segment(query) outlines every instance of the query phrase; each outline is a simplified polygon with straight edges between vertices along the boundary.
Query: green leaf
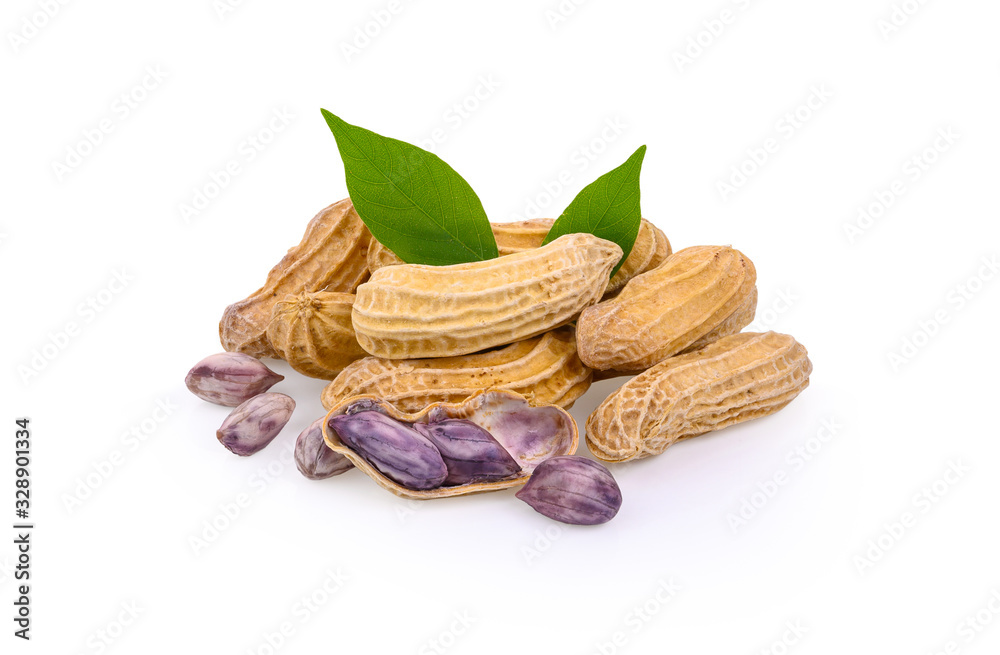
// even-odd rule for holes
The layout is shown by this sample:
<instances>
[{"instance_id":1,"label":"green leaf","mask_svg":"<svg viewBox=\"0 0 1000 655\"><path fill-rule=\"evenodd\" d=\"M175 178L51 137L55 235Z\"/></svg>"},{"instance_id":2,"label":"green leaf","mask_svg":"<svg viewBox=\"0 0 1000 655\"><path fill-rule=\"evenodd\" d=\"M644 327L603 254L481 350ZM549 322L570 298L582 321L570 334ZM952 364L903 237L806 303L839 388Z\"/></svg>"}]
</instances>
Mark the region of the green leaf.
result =
<instances>
[{"instance_id":1,"label":"green leaf","mask_svg":"<svg viewBox=\"0 0 1000 655\"><path fill-rule=\"evenodd\" d=\"M548 243L558 237L570 233L591 233L599 237L616 243L622 248L623 256L610 274L614 276L631 251L637 237L641 221L639 176L646 149L644 144L622 165L600 177L581 191L553 224L543 243Z\"/></svg>"},{"instance_id":2,"label":"green leaf","mask_svg":"<svg viewBox=\"0 0 1000 655\"><path fill-rule=\"evenodd\" d=\"M446 265L498 258L498 251L489 221L480 200L469 184L453 169L436 155L404 142L386 137L347 123L324 109L322 113L335 137L344 164L348 191L358 214L377 240L407 263Z\"/></svg>"}]
</instances>

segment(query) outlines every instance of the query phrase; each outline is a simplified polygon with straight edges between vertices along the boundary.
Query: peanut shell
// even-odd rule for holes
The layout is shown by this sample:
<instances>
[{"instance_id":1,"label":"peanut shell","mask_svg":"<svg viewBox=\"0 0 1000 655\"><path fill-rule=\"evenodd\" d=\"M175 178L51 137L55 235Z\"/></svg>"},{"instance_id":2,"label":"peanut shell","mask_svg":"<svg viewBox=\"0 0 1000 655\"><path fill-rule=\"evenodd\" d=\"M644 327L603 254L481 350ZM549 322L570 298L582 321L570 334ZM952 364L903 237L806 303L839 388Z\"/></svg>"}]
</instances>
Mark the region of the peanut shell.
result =
<instances>
[{"instance_id":1,"label":"peanut shell","mask_svg":"<svg viewBox=\"0 0 1000 655\"><path fill-rule=\"evenodd\" d=\"M761 333L742 333L723 337L697 351L670 358L633 378L609 396L589 417L587 423L587 443L594 456L604 461L621 462L659 454L676 442L776 412L786 405L808 386L812 366L805 348L790 336L773 332Z\"/></svg>"},{"instance_id":2,"label":"peanut shell","mask_svg":"<svg viewBox=\"0 0 1000 655\"><path fill-rule=\"evenodd\" d=\"M662 265L629 281L618 295L583 311L577 325L577 338L580 357L588 367L603 371L610 369L623 372L642 371L688 348L714 331L717 336L737 331L753 320L753 311L747 311L748 299L755 294L756 272L752 262L740 252L726 246L699 246L681 250L667 258Z\"/></svg>"},{"instance_id":3,"label":"peanut shell","mask_svg":"<svg viewBox=\"0 0 1000 655\"><path fill-rule=\"evenodd\" d=\"M671 254L671 244L664 233L646 219L642 219L639 232L632 250L620 269L610 281L604 296L616 294L632 277L657 267ZM542 218L510 223L491 223L500 256L503 256L540 247L555 220ZM373 273L381 267L403 264L404 262L374 238L368 253L368 268Z\"/></svg>"},{"instance_id":4,"label":"peanut shell","mask_svg":"<svg viewBox=\"0 0 1000 655\"><path fill-rule=\"evenodd\" d=\"M525 484L538 465L552 457L575 454L578 443L578 433L575 421L565 410L555 406L530 406L524 397L513 392L496 390L479 393L460 403L434 403L415 413L402 412L390 404L370 395L351 397L333 407L327 415L323 428L324 438L331 449L347 457L361 471L383 488L401 497L424 500L501 490ZM407 488L389 478L344 443L329 424L331 418L351 413L350 408L360 402L364 412L379 411L396 420L406 423L433 423L453 419L468 420L485 430L510 454L522 469L511 478L421 490Z\"/></svg>"},{"instance_id":5,"label":"peanut shell","mask_svg":"<svg viewBox=\"0 0 1000 655\"><path fill-rule=\"evenodd\" d=\"M367 249L372 236L354 209L349 198L329 206L318 213L310 222L300 243L290 249L277 265L270 270L263 286L248 297L227 307L219 324L220 340L225 350L243 352L255 357L278 357L277 353L267 340L266 330L271 318L273 306L286 295L323 290L351 293L367 278Z\"/></svg>"},{"instance_id":6,"label":"peanut shell","mask_svg":"<svg viewBox=\"0 0 1000 655\"><path fill-rule=\"evenodd\" d=\"M359 343L369 354L390 359L408 359L462 355L527 339L572 321L582 310L600 299L608 284L610 271L622 255L618 244L587 234L567 234L539 248L485 261L446 266L433 266L406 264L378 269L369 280L358 288L352 318Z\"/></svg>"},{"instance_id":7,"label":"peanut shell","mask_svg":"<svg viewBox=\"0 0 1000 655\"><path fill-rule=\"evenodd\" d=\"M573 327L566 326L536 337L487 352L452 357L409 360L396 360L368 357L348 365L323 391L322 403L328 409L353 395L370 394L385 400L404 412L414 412L435 402L459 402L481 390L491 388L512 390L523 395L534 405L554 404L568 409L591 385L591 370L582 364L577 354Z\"/></svg>"},{"instance_id":8,"label":"peanut shell","mask_svg":"<svg viewBox=\"0 0 1000 655\"><path fill-rule=\"evenodd\" d=\"M288 296L274 305L271 320L267 328L268 341L282 359L286 360L293 369L310 377L332 380L349 364L367 355L358 343L354 333L351 317L351 311L355 298L353 294L324 291L314 292L304 292L294 296Z\"/></svg>"}]
</instances>

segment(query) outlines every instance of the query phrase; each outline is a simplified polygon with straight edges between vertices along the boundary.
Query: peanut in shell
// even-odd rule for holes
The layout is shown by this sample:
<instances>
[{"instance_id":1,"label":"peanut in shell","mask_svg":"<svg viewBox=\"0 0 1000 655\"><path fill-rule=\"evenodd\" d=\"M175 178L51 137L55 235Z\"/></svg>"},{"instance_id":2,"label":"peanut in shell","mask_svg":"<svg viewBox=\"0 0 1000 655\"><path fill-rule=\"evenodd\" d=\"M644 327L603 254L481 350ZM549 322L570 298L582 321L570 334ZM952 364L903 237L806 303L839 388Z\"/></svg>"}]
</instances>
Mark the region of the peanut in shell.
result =
<instances>
[{"instance_id":1,"label":"peanut in shell","mask_svg":"<svg viewBox=\"0 0 1000 655\"><path fill-rule=\"evenodd\" d=\"M352 326L351 313L355 295L345 293L320 291L316 292L304 292L294 296L288 296L274 305L271 320L267 328L267 339L279 356L298 372L311 377L332 380L349 364L368 355L358 343Z\"/></svg>"},{"instance_id":2,"label":"peanut in shell","mask_svg":"<svg viewBox=\"0 0 1000 655\"><path fill-rule=\"evenodd\" d=\"M616 294L632 277L658 267L672 252L669 240L662 231L646 219L642 219L639 231L634 246L618 271L611 279L605 293L605 297ZM509 223L491 223L500 256L504 256L540 247L555 220L553 219L541 218ZM403 261L374 238L368 253L368 268L373 273L381 267L404 264Z\"/></svg>"},{"instance_id":3,"label":"peanut in shell","mask_svg":"<svg viewBox=\"0 0 1000 655\"><path fill-rule=\"evenodd\" d=\"M266 329L271 319L273 306L287 295L324 290L351 293L367 278L367 249L372 237L348 198L326 207L311 220L299 244L289 249L285 256L270 271L263 286L248 297L227 307L219 324L220 340L224 350L242 352L257 358L279 356L267 340Z\"/></svg>"},{"instance_id":4,"label":"peanut in shell","mask_svg":"<svg viewBox=\"0 0 1000 655\"><path fill-rule=\"evenodd\" d=\"M358 341L369 354L389 359L408 359L464 355L530 338L574 320L584 308L599 301L607 287L611 270L621 257L621 248L615 243L587 234L567 234L539 248L485 261L446 266L434 266L407 264L380 268L357 291L352 317Z\"/></svg>"},{"instance_id":5,"label":"peanut in shell","mask_svg":"<svg viewBox=\"0 0 1000 655\"><path fill-rule=\"evenodd\" d=\"M728 246L698 246L675 252L658 267L630 280L618 296L583 310L577 325L578 352L586 365L600 371L639 372L683 351L709 335L716 337L737 331L752 321L754 304L756 273L753 263L745 255Z\"/></svg>"},{"instance_id":6,"label":"peanut in shell","mask_svg":"<svg viewBox=\"0 0 1000 655\"><path fill-rule=\"evenodd\" d=\"M605 400L588 418L586 440L594 457L609 462L621 462L659 454L674 443L712 431L774 413L784 407L808 386L812 366L805 348L789 335L767 332L763 333L742 333L723 337L699 350L670 358L629 380Z\"/></svg>"},{"instance_id":7,"label":"peanut in shell","mask_svg":"<svg viewBox=\"0 0 1000 655\"><path fill-rule=\"evenodd\" d=\"M567 409L590 387L592 372L580 360L576 352L576 343L573 327L566 326L514 344L481 353L451 357L408 360L392 360L374 357L361 359L347 366L323 391L322 403L328 409L354 395L368 394L376 396L406 412L415 412L435 402L459 402L479 391L490 388L510 390L524 395L530 403L538 405L555 404Z\"/></svg>"}]
</instances>

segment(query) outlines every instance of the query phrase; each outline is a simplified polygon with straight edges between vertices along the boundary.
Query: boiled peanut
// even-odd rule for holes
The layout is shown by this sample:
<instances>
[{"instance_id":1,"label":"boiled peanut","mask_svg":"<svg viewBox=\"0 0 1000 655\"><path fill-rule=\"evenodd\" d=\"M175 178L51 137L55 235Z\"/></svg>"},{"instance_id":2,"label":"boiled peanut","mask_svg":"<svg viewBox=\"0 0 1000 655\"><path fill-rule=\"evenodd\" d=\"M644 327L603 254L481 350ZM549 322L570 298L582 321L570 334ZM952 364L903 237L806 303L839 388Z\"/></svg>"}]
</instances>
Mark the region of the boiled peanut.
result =
<instances>
[{"instance_id":1,"label":"boiled peanut","mask_svg":"<svg viewBox=\"0 0 1000 655\"><path fill-rule=\"evenodd\" d=\"M269 392L254 396L234 409L217 431L217 438L229 451L241 456L252 455L267 446L280 432L290 418L295 407L294 399L284 394Z\"/></svg>"},{"instance_id":2,"label":"boiled peanut","mask_svg":"<svg viewBox=\"0 0 1000 655\"><path fill-rule=\"evenodd\" d=\"M288 296L274 305L271 320L267 327L267 339L280 357L288 362L293 369L310 377L330 380L336 377L348 364L368 355L358 343L352 326L351 311L356 296L345 293L321 291L317 292L304 292L294 296Z\"/></svg>"},{"instance_id":3,"label":"boiled peanut","mask_svg":"<svg viewBox=\"0 0 1000 655\"><path fill-rule=\"evenodd\" d=\"M411 427L378 411L362 411L330 417L327 421L327 427L334 431L344 443L390 479L407 488L417 490L428 490L441 486L449 473L439 451L433 443Z\"/></svg>"},{"instance_id":4,"label":"boiled peanut","mask_svg":"<svg viewBox=\"0 0 1000 655\"><path fill-rule=\"evenodd\" d=\"M275 373L257 359L242 353L227 353L217 353L205 358L192 367L186 377L185 382L190 391L204 400L222 405L235 407L255 396L268 390L271 386L284 379L282 375Z\"/></svg>"},{"instance_id":5,"label":"boiled peanut","mask_svg":"<svg viewBox=\"0 0 1000 655\"><path fill-rule=\"evenodd\" d=\"M323 437L322 428L325 417L320 417L299 434L296 440L293 453L296 467L306 478L313 480L320 480L344 473L355 466L343 455L332 450L326 445Z\"/></svg>"},{"instance_id":6,"label":"boiled peanut","mask_svg":"<svg viewBox=\"0 0 1000 655\"><path fill-rule=\"evenodd\" d=\"M329 206L317 214L310 222L300 243L289 250L279 263L271 269L263 286L248 297L227 307L219 324L220 340L225 350L243 352L255 357L277 357L277 353L267 341L266 330L271 319L273 306L287 294L325 290L352 293L367 277L367 249L372 236L355 211L349 198Z\"/></svg>"},{"instance_id":7,"label":"boiled peanut","mask_svg":"<svg viewBox=\"0 0 1000 655\"><path fill-rule=\"evenodd\" d=\"M592 453L601 460L619 462L659 454L676 442L735 424L774 413L786 405L808 386L812 366L805 348L790 336L773 332L761 333L741 333L720 338L699 350L670 358L631 379L608 397L589 417L587 423L587 442Z\"/></svg>"},{"instance_id":8,"label":"boiled peanut","mask_svg":"<svg viewBox=\"0 0 1000 655\"><path fill-rule=\"evenodd\" d=\"M632 278L639 274L653 269L660 265L672 252L670 242L662 231L646 219L642 219L637 238L631 251L618 271L611 279L605 293L605 297L614 295ZM492 223L491 225L501 257L502 256L540 247L555 219L532 219L524 221L509 223ZM383 267L405 263L374 238L368 252L368 267L372 273Z\"/></svg>"},{"instance_id":9,"label":"boiled peanut","mask_svg":"<svg viewBox=\"0 0 1000 655\"><path fill-rule=\"evenodd\" d=\"M383 488L399 496L416 499L431 499L501 490L524 484L538 465L552 457L573 454L577 448L578 436L576 423L566 411L556 406L530 406L523 396L510 391L492 390L479 393L459 403L435 403L415 413L402 413L391 404L371 396L352 397L332 408L324 425L324 438L329 448L346 457L362 472ZM397 482L347 444L331 425L357 416L378 414L390 420L409 425L425 424L432 425L455 421L468 421L482 429L511 456L520 469L506 477L489 476L487 480L478 480L474 470L469 482L433 488L416 489ZM500 452L483 452L483 437L479 435L473 459L485 459L491 468ZM457 446L452 454L457 464L461 458ZM422 472L430 467L419 467Z\"/></svg>"},{"instance_id":10,"label":"boiled peanut","mask_svg":"<svg viewBox=\"0 0 1000 655\"><path fill-rule=\"evenodd\" d=\"M378 357L401 359L463 355L529 338L570 322L585 308L599 300L607 287L610 271L621 257L621 248L614 243L588 234L567 234L542 247L490 260L449 266L402 265L380 268L358 289L352 317L358 341L365 350Z\"/></svg>"},{"instance_id":11,"label":"boiled peanut","mask_svg":"<svg viewBox=\"0 0 1000 655\"><path fill-rule=\"evenodd\" d=\"M434 444L439 450L448 470L448 476L445 480L445 485L458 485L476 482L486 482L508 478L520 472L521 468L509 453L485 430L471 421L460 419L448 419L426 423L414 423L413 428Z\"/></svg>"},{"instance_id":12,"label":"boiled peanut","mask_svg":"<svg viewBox=\"0 0 1000 655\"><path fill-rule=\"evenodd\" d=\"M737 331L753 319L753 310L747 311L749 298L755 295L756 271L751 261L738 251L726 246L700 246L677 251L657 268L633 278L616 297L587 308L581 315L577 325L577 340L580 357L586 365L594 369L636 372L644 370L682 351L714 331L719 336L720 325L730 332Z\"/></svg>"},{"instance_id":13,"label":"boiled peanut","mask_svg":"<svg viewBox=\"0 0 1000 655\"><path fill-rule=\"evenodd\" d=\"M546 460L538 466L525 486L515 495L538 512L560 522L578 525L595 525L610 521L618 512L622 503L622 495L618 484L604 465L581 456L561 456Z\"/></svg>"},{"instance_id":14,"label":"boiled peanut","mask_svg":"<svg viewBox=\"0 0 1000 655\"><path fill-rule=\"evenodd\" d=\"M441 358L394 360L372 357L361 359L347 366L323 391L322 403L328 409L354 395L372 394L405 412L415 412L435 402L459 402L481 390L491 388L512 390L523 395L534 405L555 404L567 409L590 387L592 370L583 365L576 353L576 344L573 327L566 326L498 349L476 354Z\"/></svg>"}]
</instances>

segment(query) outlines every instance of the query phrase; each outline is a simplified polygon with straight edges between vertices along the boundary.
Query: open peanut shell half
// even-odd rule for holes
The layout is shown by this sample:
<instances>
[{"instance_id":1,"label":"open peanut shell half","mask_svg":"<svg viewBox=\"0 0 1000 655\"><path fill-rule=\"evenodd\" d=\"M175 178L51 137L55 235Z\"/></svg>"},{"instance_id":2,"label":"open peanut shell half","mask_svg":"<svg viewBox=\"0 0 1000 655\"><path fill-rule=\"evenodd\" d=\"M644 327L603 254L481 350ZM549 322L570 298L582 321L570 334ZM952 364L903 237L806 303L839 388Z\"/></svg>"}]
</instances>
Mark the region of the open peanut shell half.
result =
<instances>
[{"instance_id":1,"label":"open peanut shell half","mask_svg":"<svg viewBox=\"0 0 1000 655\"><path fill-rule=\"evenodd\" d=\"M331 408L323 422L324 440L331 449L343 455L380 486L401 497L416 499L432 499L501 490L525 484L537 465L552 457L575 454L579 438L576 422L568 412L555 405L531 406L521 394L503 390L481 391L459 403L433 403L417 413L400 412L392 405L372 395L361 395L348 398ZM470 483L424 490L415 490L400 485L386 476L345 444L329 426L330 418L347 413L348 408L360 402L365 404L365 409L380 411L393 419L407 423L426 423L450 419L465 419L488 431L521 467L521 471L511 477L496 481Z\"/></svg>"}]
</instances>

